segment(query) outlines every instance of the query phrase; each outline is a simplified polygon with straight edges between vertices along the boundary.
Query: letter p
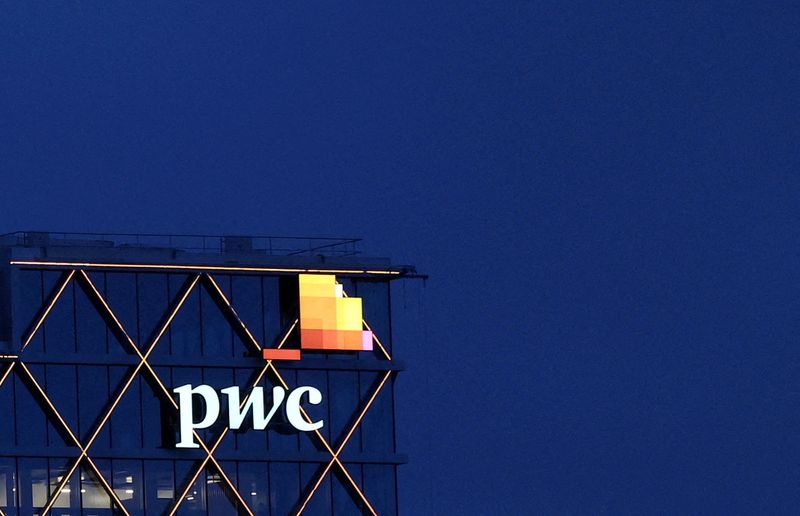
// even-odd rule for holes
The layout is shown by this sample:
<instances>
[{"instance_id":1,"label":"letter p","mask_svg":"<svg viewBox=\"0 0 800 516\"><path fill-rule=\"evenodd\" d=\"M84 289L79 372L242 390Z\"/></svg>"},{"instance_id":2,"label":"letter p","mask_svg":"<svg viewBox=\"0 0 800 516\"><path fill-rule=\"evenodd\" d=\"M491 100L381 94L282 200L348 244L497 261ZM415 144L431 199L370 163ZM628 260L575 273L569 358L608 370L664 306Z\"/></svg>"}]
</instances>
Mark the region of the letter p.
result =
<instances>
[{"instance_id":1,"label":"letter p","mask_svg":"<svg viewBox=\"0 0 800 516\"><path fill-rule=\"evenodd\" d=\"M174 393L178 394L180 430L180 439L175 448L199 448L199 444L195 443L193 437L193 430L198 429L208 428L217 420L220 411L219 400L217 393L213 388L207 385L199 385L193 389L190 383L173 389ZM194 423L193 404L193 395L198 395L202 397L205 403L206 408L205 417L198 423Z\"/></svg>"}]
</instances>

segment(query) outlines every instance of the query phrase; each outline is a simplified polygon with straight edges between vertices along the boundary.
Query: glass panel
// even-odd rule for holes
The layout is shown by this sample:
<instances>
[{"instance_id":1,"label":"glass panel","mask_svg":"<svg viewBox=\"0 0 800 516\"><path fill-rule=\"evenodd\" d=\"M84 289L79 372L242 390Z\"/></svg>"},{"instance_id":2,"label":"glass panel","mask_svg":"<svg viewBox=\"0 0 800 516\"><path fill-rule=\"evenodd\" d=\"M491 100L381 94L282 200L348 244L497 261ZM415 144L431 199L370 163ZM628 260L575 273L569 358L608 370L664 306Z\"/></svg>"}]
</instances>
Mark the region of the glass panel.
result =
<instances>
[{"instance_id":1,"label":"glass panel","mask_svg":"<svg viewBox=\"0 0 800 516\"><path fill-rule=\"evenodd\" d=\"M75 280L73 279L65 289L49 313L44 323L45 337L45 350L49 353L53 353L62 354L75 352L75 319L74 314Z\"/></svg>"},{"instance_id":2,"label":"glass panel","mask_svg":"<svg viewBox=\"0 0 800 516\"><path fill-rule=\"evenodd\" d=\"M13 389L14 379L13 370L6 378L0 388L0 449L4 448L8 449L13 447L15 443L14 428L15 424L14 401L14 394ZM0 380L11 366L11 363L0 363Z\"/></svg>"},{"instance_id":3,"label":"glass panel","mask_svg":"<svg viewBox=\"0 0 800 516\"><path fill-rule=\"evenodd\" d=\"M71 507L80 507L80 490L79 481L80 475L76 472L74 472L57 497L51 514L62 516L67 516L71 513L60 509L68 509ZM49 459L49 488L48 493L50 497L56 494L56 490L74 459Z\"/></svg>"},{"instance_id":4,"label":"glass panel","mask_svg":"<svg viewBox=\"0 0 800 516\"><path fill-rule=\"evenodd\" d=\"M108 493L93 470L86 468L82 468L80 476L80 481L81 505L84 509L83 514L87 516L100 516L111 515L112 500ZM111 477L110 472L110 460L95 460L95 463L108 482Z\"/></svg>"},{"instance_id":5,"label":"glass panel","mask_svg":"<svg viewBox=\"0 0 800 516\"><path fill-rule=\"evenodd\" d=\"M220 308L216 302L210 295L203 285L200 296L201 300L202 330L202 348L204 356L227 357L233 356L233 334L231 326ZM226 277L218 278L218 283L223 290L225 289ZM241 353L243 350L236 350Z\"/></svg>"},{"instance_id":6,"label":"glass panel","mask_svg":"<svg viewBox=\"0 0 800 516\"><path fill-rule=\"evenodd\" d=\"M336 394L324 399L329 407L329 419L326 425L334 443L340 443L353 421L354 415L360 408L360 400L358 372L352 371L328 371L330 391ZM359 451L361 446L361 433L357 430L350 438L345 449Z\"/></svg>"},{"instance_id":7,"label":"glass panel","mask_svg":"<svg viewBox=\"0 0 800 516\"><path fill-rule=\"evenodd\" d=\"M136 300L137 302L136 285L136 274L115 272L106 274L106 300L109 305L125 329L134 341L141 346L138 333ZM122 344L107 328L108 349L110 354L120 354L131 353L126 345Z\"/></svg>"},{"instance_id":8,"label":"glass panel","mask_svg":"<svg viewBox=\"0 0 800 516\"><path fill-rule=\"evenodd\" d=\"M174 477L173 463L170 461L159 461L149 460L144 462L144 471L145 503L147 514L162 514L170 507L175 496Z\"/></svg>"},{"instance_id":9,"label":"glass panel","mask_svg":"<svg viewBox=\"0 0 800 516\"><path fill-rule=\"evenodd\" d=\"M230 432L235 438L237 449L254 453L259 453L263 454L267 449L267 431L254 431L250 429L251 424L243 427L240 431L234 431ZM255 375L253 369L241 369L236 369L236 384L245 392L249 392ZM263 388L266 394L271 393L272 385L266 378L270 375L265 375L265 378L261 380L260 384ZM265 405L265 410L269 410L270 404L271 400L268 399ZM233 438L230 435L228 439Z\"/></svg>"},{"instance_id":10,"label":"glass panel","mask_svg":"<svg viewBox=\"0 0 800 516\"><path fill-rule=\"evenodd\" d=\"M269 472L268 463L240 462L238 466L238 483L239 491L243 497L257 516L269 516Z\"/></svg>"},{"instance_id":11,"label":"glass panel","mask_svg":"<svg viewBox=\"0 0 800 516\"><path fill-rule=\"evenodd\" d=\"M188 489L187 493L178 510L178 515L189 514L206 514L206 481L205 476L201 473ZM175 461L175 467L178 490L183 490L195 472L200 463L196 461Z\"/></svg>"},{"instance_id":12,"label":"glass panel","mask_svg":"<svg viewBox=\"0 0 800 516\"><path fill-rule=\"evenodd\" d=\"M330 481L332 490L333 514L369 514L359 497L353 490L350 482L341 471L341 468L332 468L330 474L332 479L336 479ZM348 472L358 486L363 486L362 477L362 469L360 465L356 464L349 464L345 461Z\"/></svg>"},{"instance_id":13,"label":"glass panel","mask_svg":"<svg viewBox=\"0 0 800 516\"><path fill-rule=\"evenodd\" d=\"M320 431L326 439L330 442L331 421L330 410L331 398L328 392L327 372L315 370L299 370L297 373L297 386L304 385L314 386L320 390L322 394L322 403L318 405L312 405L307 402L308 398L305 394L301 401L301 405L312 419L312 421L316 421L320 420L324 421L324 426ZM317 448L318 438L314 433L309 433L305 436L300 438L299 442L301 451L316 452ZM352 414L352 406L349 413ZM334 398L338 398L338 391L337 394Z\"/></svg>"},{"instance_id":14,"label":"glass panel","mask_svg":"<svg viewBox=\"0 0 800 516\"><path fill-rule=\"evenodd\" d=\"M278 279L280 319L280 326L287 329L295 319L299 317L298 281L296 277L283 276Z\"/></svg>"},{"instance_id":15,"label":"glass panel","mask_svg":"<svg viewBox=\"0 0 800 516\"><path fill-rule=\"evenodd\" d=\"M275 346L279 341L282 330L280 304L279 279L276 277L262 277L262 284L263 307L264 331L264 346Z\"/></svg>"},{"instance_id":16,"label":"glass panel","mask_svg":"<svg viewBox=\"0 0 800 516\"><path fill-rule=\"evenodd\" d=\"M267 428L270 450L281 452L295 452L299 450L299 445L300 433L291 426L286 419L284 410L279 410L276 415ZM296 372L292 370L284 370L280 373L291 389L297 385L297 381ZM302 439L310 439L303 435Z\"/></svg>"},{"instance_id":17,"label":"glass panel","mask_svg":"<svg viewBox=\"0 0 800 516\"><path fill-rule=\"evenodd\" d=\"M37 316L42 308L43 298L42 271L26 271L22 270L18 272L19 276L19 286L16 292L19 296L15 305L15 319L21 322L20 328L25 333L19 336L24 338L28 330L32 329ZM44 331L39 331L26 349L33 352L40 352L44 351L43 342ZM21 343L12 350L17 351L21 345Z\"/></svg>"},{"instance_id":18,"label":"glass panel","mask_svg":"<svg viewBox=\"0 0 800 516\"><path fill-rule=\"evenodd\" d=\"M397 504L395 487L396 485L396 477L395 479L396 466L383 464L363 464L365 482L364 489L366 496L378 514L397 515Z\"/></svg>"},{"instance_id":19,"label":"glass panel","mask_svg":"<svg viewBox=\"0 0 800 516\"><path fill-rule=\"evenodd\" d=\"M46 459L19 459L19 484L20 494L19 501L22 514L31 514L41 508L47 503L48 497L48 472Z\"/></svg>"},{"instance_id":20,"label":"glass panel","mask_svg":"<svg viewBox=\"0 0 800 516\"><path fill-rule=\"evenodd\" d=\"M87 287L79 282L80 288L75 288L76 338L78 351L96 355L105 354L107 349L106 340L106 322L97 310L86 292ZM92 274L91 278L92 282L101 294L105 289L103 274L97 275Z\"/></svg>"},{"instance_id":21,"label":"glass panel","mask_svg":"<svg viewBox=\"0 0 800 516\"><path fill-rule=\"evenodd\" d=\"M15 430L18 445L22 447L45 447L47 443L46 435L47 423L43 412L27 385L17 375L12 373L14 383L16 426ZM41 375L43 371L43 366L28 366L34 375Z\"/></svg>"},{"instance_id":22,"label":"glass panel","mask_svg":"<svg viewBox=\"0 0 800 516\"><path fill-rule=\"evenodd\" d=\"M141 348L149 344L164 314L168 311L169 303L169 297L167 275L163 274L155 274L141 273L137 275L138 291L138 319L139 335L138 342ZM168 353L168 348L158 346L155 351L156 356Z\"/></svg>"},{"instance_id":23,"label":"glass panel","mask_svg":"<svg viewBox=\"0 0 800 516\"><path fill-rule=\"evenodd\" d=\"M202 383L212 386L217 392L219 396L221 411L217 421L208 431L204 433L208 445L211 446L227 426L228 419L227 414L227 397L219 393L223 389L234 385L234 378L233 369L213 368L203 368L203 378ZM235 448L235 438L232 432L228 432L217 449L220 453L232 452ZM204 409L196 413L199 419L201 413L204 414ZM247 388L241 392L245 393L249 392L249 388Z\"/></svg>"},{"instance_id":24,"label":"glass panel","mask_svg":"<svg viewBox=\"0 0 800 516\"><path fill-rule=\"evenodd\" d=\"M328 515L333 513L331 501L331 473L328 473L320 484L302 514L313 515ZM300 463L301 475L301 483L304 487L303 495L305 496L307 492L306 490L310 489L318 479L324 465L316 464ZM360 514L351 503L350 511L344 513L340 512L335 514Z\"/></svg>"},{"instance_id":25,"label":"glass panel","mask_svg":"<svg viewBox=\"0 0 800 516\"><path fill-rule=\"evenodd\" d=\"M234 276L231 281L231 302L238 315L254 336L263 346L265 342L263 314L263 301L261 279L257 276ZM235 347L234 351L237 357L249 350L246 348L239 349Z\"/></svg>"},{"instance_id":26,"label":"glass panel","mask_svg":"<svg viewBox=\"0 0 800 516\"><path fill-rule=\"evenodd\" d=\"M136 377L117 406L101 434L109 434L110 446L116 449L127 449L136 450L141 448L142 442L141 381L141 376ZM111 385L118 385L117 389L121 388L121 385L131 373L131 368L119 366L111 366L109 370ZM149 386L143 386L149 391Z\"/></svg>"},{"instance_id":27,"label":"glass panel","mask_svg":"<svg viewBox=\"0 0 800 516\"><path fill-rule=\"evenodd\" d=\"M46 365L46 377L41 377L30 367L40 385L45 379L44 388L47 395L72 432L77 434L78 426L77 387L76 368L72 365ZM55 414L48 419L48 441L50 447L61 447L73 445L65 433Z\"/></svg>"},{"instance_id":28,"label":"glass panel","mask_svg":"<svg viewBox=\"0 0 800 516\"><path fill-rule=\"evenodd\" d=\"M236 516L237 512L238 501L220 475L213 467L206 468L206 475L205 475L207 487L208 507L209 514L218 515L222 516L227 515ZM221 465L229 479L235 485L237 485L236 472L236 463L222 462Z\"/></svg>"},{"instance_id":29,"label":"glass panel","mask_svg":"<svg viewBox=\"0 0 800 516\"><path fill-rule=\"evenodd\" d=\"M142 462L137 460L114 460L112 465L113 469L113 480L112 484L115 492L123 503L127 511L133 516L144 515L144 496L142 468Z\"/></svg>"},{"instance_id":30,"label":"glass panel","mask_svg":"<svg viewBox=\"0 0 800 516\"><path fill-rule=\"evenodd\" d=\"M170 325L169 332L171 343L171 351L173 355L190 357L195 356L199 356L201 348L200 323L200 298L199 289L203 287L196 286L192 292L187 298L177 313ZM167 348L166 342L159 342L157 349L161 347Z\"/></svg>"},{"instance_id":31,"label":"glass panel","mask_svg":"<svg viewBox=\"0 0 800 516\"><path fill-rule=\"evenodd\" d=\"M370 326L377 337L389 353L391 353L390 297L389 292L389 283L385 281L355 280L355 294L362 299L363 314L364 318ZM383 358L382 354L376 344L375 346L377 353L375 356L379 356Z\"/></svg>"},{"instance_id":32,"label":"glass panel","mask_svg":"<svg viewBox=\"0 0 800 516\"><path fill-rule=\"evenodd\" d=\"M16 498L17 491L16 482L16 461L12 458L0 458L0 507L7 516L17 515L17 503Z\"/></svg>"},{"instance_id":33,"label":"glass panel","mask_svg":"<svg viewBox=\"0 0 800 516\"><path fill-rule=\"evenodd\" d=\"M85 442L94 430L110 404L110 397L108 393L108 368L104 366L82 365L78 367L78 379L80 432L79 437ZM92 445L102 448L110 447L109 433L101 433Z\"/></svg>"},{"instance_id":34,"label":"glass panel","mask_svg":"<svg viewBox=\"0 0 800 516\"><path fill-rule=\"evenodd\" d=\"M163 447L174 448L174 423L176 419L176 414L171 404L166 401L162 401L163 395L160 388L146 375L141 383L143 440L145 448L156 449ZM168 388L173 384L170 378L170 372L169 368L158 367L153 369Z\"/></svg>"},{"instance_id":35,"label":"glass panel","mask_svg":"<svg viewBox=\"0 0 800 516\"><path fill-rule=\"evenodd\" d=\"M269 473L271 482L270 497L271 510L273 515L286 514L292 514L299 499L299 480L298 476L299 470L297 464L285 463L271 463Z\"/></svg>"},{"instance_id":36,"label":"glass panel","mask_svg":"<svg viewBox=\"0 0 800 516\"><path fill-rule=\"evenodd\" d=\"M362 450L366 452L394 452L394 442L393 409L391 391L392 387L390 379L375 399L369 410L365 415L359 428L362 440ZM361 389L361 400L367 400L377 386L379 378L385 373L361 372L359 374Z\"/></svg>"}]
</instances>

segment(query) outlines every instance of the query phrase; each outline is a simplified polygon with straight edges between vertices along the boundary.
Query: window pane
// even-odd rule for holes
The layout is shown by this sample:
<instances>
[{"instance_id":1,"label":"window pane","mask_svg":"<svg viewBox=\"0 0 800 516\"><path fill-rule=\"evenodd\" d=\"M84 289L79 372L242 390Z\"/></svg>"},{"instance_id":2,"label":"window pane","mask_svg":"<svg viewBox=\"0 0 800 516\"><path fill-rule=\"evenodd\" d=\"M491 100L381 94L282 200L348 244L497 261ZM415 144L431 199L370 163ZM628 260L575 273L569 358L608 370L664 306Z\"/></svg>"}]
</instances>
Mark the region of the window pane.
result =
<instances>
[{"instance_id":1,"label":"window pane","mask_svg":"<svg viewBox=\"0 0 800 516\"><path fill-rule=\"evenodd\" d=\"M231 303L234 308L241 319L258 341L263 345L264 341L263 314L263 301L261 283L261 279L257 276L236 276L232 278L231 297ZM241 355L248 350L244 348L234 348L236 357Z\"/></svg>"},{"instance_id":2,"label":"window pane","mask_svg":"<svg viewBox=\"0 0 800 516\"><path fill-rule=\"evenodd\" d=\"M7 516L17 515L16 507L17 508L16 496L17 492L16 483L16 461L12 458L0 458L0 507Z\"/></svg>"},{"instance_id":3,"label":"window pane","mask_svg":"<svg viewBox=\"0 0 800 516\"><path fill-rule=\"evenodd\" d=\"M204 475L200 474L195 481L191 483L186 495L180 506L178 513L179 515L188 514L206 514L206 480ZM175 466L178 495L187 486L200 463L196 461L176 461Z\"/></svg>"},{"instance_id":4,"label":"window pane","mask_svg":"<svg viewBox=\"0 0 800 516\"><path fill-rule=\"evenodd\" d=\"M132 273L124 273L115 272L106 274L106 299L109 305L129 335L141 346L139 339L137 324L136 298L136 276ZM121 354L130 353L128 346L121 342L107 329L108 348L110 354Z\"/></svg>"},{"instance_id":5,"label":"window pane","mask_svg":"<svg viewBox=\"0 0 800 516\"><path fill-rule=\"evenodd\" d=\"M138 289L138 324L139 328L138 341L140 347L146 346L150 341L164 314L168 311L169 301L168 295L167 274L153 274L141 273L137 275ZM169 353L167 347L159 347L155 350L156 356Z\"/></svg>"},{"instance_id":6,"label":"window pane","mask_svg":"<svg viewBox=\"0 0 800 516\"><path fill-rule=\"evenodd\" d=\"M78 351L98 355L106 353L106 323L86 293L86 287L79 283L80 287L75 289L76 337ZM90 277L94 285L101 293L105 290L104 275L100 274L91 274Z\"/></svg>"},{"instance_id":7,"label":"window pane","mask_svg":"<svg viewBox=\"0 0 800 516\"><path fill-rule=\"evenodd\" d=\"M206 469L206 477L208 505L208 510L209 514L224 516L236 516L237 512L236 508L238 504L235 496L230 493L230 489L223 481L222 477L212 466ZM222 462L221 465L224 469L225 473L236 486L236 463Z\"/></svg>"},{"instance_id":8,"label":"window pane","mask_svg":"<svg viewBox=\"0 0 800 516\"><path fill-rule=\"evenodd\" d=\"M117 495L123 503L126 509L132 516L136 516L144 514L144 498L142 466L142 462L137 460L114 460L112 465L113 469L113 487Z\"/></svg>"},{"instance_id":9,"label":"window pane","mask_svg":"<svg viewBox=\"0 0 800 516\"><path fill-rule=\"evenodd\" d=\"M57 497L51 514L62 516L70 515L69 511L59 510L60 509L68 509L71 507L80 507L80 491L79 480L80 476L74 472ZM49 459L49 489L48 496L53 496L72 463L72 459L56 458L58 459Z\"/></svg>"},{"instance_id":10,"label":"window pane","mask_svg":"<svg viewBox=\"0 0 800 516\"><path fill-rule=\"evenodd\" d=\"M140 449L142 445L142 419L140 390L142 386L141 376L137 376L133 381L115 409L109 421L101 434L109 434L112 447L116 449ZM110 383L118 391L131 373L131 368L119 366L109 367ZM145 389L150 390L149 386L144 386Z\"/></svg>"},{"instance_id":11,"label":"window pane","mask_svg":"<svg viewBox=\"0 0 800 516\"><path fill-rule=\"evenodd\" d=\"M163 336L156 348L163 355L169 351L171 341L171 354L178 356L199 356L201 347L200 300L201 285L196 285L175 316L169 327L169 343ZM171 287L173 299L180 294L184 286L185 280L177 282L173 277Z\"/></svg>"},{"instance_id":12,"label":"window pane","mask_svg":"<svg viewBox=\"0 0 800 516\"><path fill-rule=\"evenodd\" d=\"M47 503L48 495L48 480L47 459L19 459L19 487L20 491L19 502L23 513L29 514L41 508Z\"/></svg>"},{"instance_id":13,"label":"window pane","mask_svg":"<svg viewBox=\"0 0 800 516\"><path fill-rule=\"evenodd\" d=\"M297 503L299 496L299 465L290 463L271 463L270 468L271 490L271 502L272 514L276 515L281 514L291 514Z\"/></svg>"},{"instance_id":14,"label":"window pane","mask_svg":"<svg viewBox=\"0 0 800 516\"><path fill-rule=\"evenodd\" d=\"M250 507L257 516L269 516L269 472L268 463L254 462L240 462L238 469L238 483L239 491Z\"/></svg>"},{"instance_id":15,"label":"window pane","mask_svg":"<svg viewBox=\"0 0 800 516\"><path fill-rule=\"evenodd\" d=\"M83 511L85 515L99 516L112 514L111 507L112 503L111 498L94 471L88 468L82 468L80 476L80 486L81 506L85 509L91 509L88 511ZM106 481L110 481L110 460L94 460L95 464L103 475Z\"/></svg>"},{"instance_id":16,"label":"window pane","mask_svg":"<svg viewBox=\"0 0 800 516\"><path fill-rule=\"evenodd\" d=\"M217 303L210 295L204 285L201 290L202 336L203 356L225 357L229 357L233 356L233 334L231 326ZM226 290L229 283L228 278L222 277L216 279L221 289Z\"/></svg>"},{"instance_id":17,"label":"window pane","mask_svg":"<svg viewBox=\"0 0 800 516\"><path fill-rule=\"evenodd\" d=\"M31 392L30 388L22 381L18 375L14 374L14 381L16 424L16 432L18 445L22 447L43 447L47 445L46 434L47 424L44 413ZM43 378L43 366L28 365L31 372L38 378Z\"/></svg>"},{"instance_id":18,"label":"window pane","mask_svg":"<svg viewBox=\"0 0 800 516\"><path fill-rule=\"evenodd\" d=\"M145 505L148 514L162 514L170 507L175 494L173 464L169 461L154 461L150 460L144 462Z\"/></svg>"},{"instance_id":19,"label":"window pane","mask_svg":"<svg viewBox=\"0 0 800 516\"><path fill-rule=\"evenodd\" d=\"M32 372L40 384L44 381L44 390L51 401L72 432L78 434L77 379L75 365L46 365L46 377L41 376L31 367ZM64 435L63 427L56 417L51 417L48 422L48 439L50 447L63 447L67 445L73 445ZM23 418L22 422L27 421Z\"/></svg>"},{"instance_id":20,"label":"window pane","mask_svg":"<svg viewBox=\"0 0 800 516\"><path fill-rule=\"evenodd\" d=\"M42 271L19 271L19 287L16 292L19 296L15 305L15 320L20 321L20 332L25 333L32 328L36 318L42 307L43 301ZM44 332L39 331L26 349L35 352L42 352L44 349L43 344L43 338ZM4 351L17 352L21 344L16 342L12 344L12 348ZM23 334L18 337L22 338Z\"/></svg>"},{"instance_id":21,"label":"window pane","mask_svg":"<svg viewBox=\"0 0 800 516\"><path fill-rule=\"evenodd\" d=\"M110 403L110 397L108 393L108 368L104 366L82 365L78 368L79 415L80 429L79 438L85 442L94 430L97 424L107 410ZM102 432L94 442L93 447L106 448L110 446L109 432Z\"/></svg>"},{"instance_id":22,"label":"window pane","mask_svg":"<svg viewBox=\"0 0 800 516\"><path fill-rule=\"evenodd\" d=\"M67 354L75 352L75 323L74 310L75 282L73 279L63 292L49 313L43 325L45 332L45 349L48 353Z\"/></svg>"},{"instance_id":23,"label":"window pane","mask_svg":"<svg viewBox=\"0 0 800 516\"><path fill-rule=\"evenodd\" d=\"M0 448L11 448L15 445L14 429L15 421L13 387L14 382L13 369L5 379L2 385L0 385ZM4 376L12 364L8 363L0 363L0 380Z\"/></svg>"}]
</instances>

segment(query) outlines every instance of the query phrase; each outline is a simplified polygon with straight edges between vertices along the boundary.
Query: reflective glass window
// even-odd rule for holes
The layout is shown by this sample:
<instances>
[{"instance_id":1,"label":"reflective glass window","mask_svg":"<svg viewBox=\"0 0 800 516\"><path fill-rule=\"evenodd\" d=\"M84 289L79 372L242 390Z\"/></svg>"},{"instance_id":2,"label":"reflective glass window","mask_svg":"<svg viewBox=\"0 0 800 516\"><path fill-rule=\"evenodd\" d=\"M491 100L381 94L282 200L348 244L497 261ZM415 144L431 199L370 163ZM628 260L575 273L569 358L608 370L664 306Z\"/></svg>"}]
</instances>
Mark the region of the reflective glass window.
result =
<instances>
[{"instance_id":1,"label":"reflective glass window","mask_svg":"<svg viewBox=\"0 0 800 516\"><path fill-rule=\"evenodd\" d=\"M80 477L80 492L81 504L84 516L111 516L112 512L111 508L112 504L111 498L101 480L93 470L84 466L81 470ZM94 462L107 483L111 481L111 460L95 459Z\"/></svg>"},{"instance_id":2,"label":"reflective glass window","mask_svg":"<svg viewBox=\"0 0 800 516\"><path fill-rule=\"evenodd\" d=\"M115 492L131 516L139 516L144 514L144 487L142 461L136 460L114 460L112 463L113 475L112 485Z\"/></svg>"},{"instance_id":3,"label":"reflective glass window","mask_svg":"<svg viewBox=\"0 0 800 516\"><path fill-rule=\"evenodd\" d=\"M0 458L0 509L8 516L17 515L17 509L16 460L12 458Z\"/></svg>"},{"instance_id":4,"label":"reflective glass window","mask_svg":"<svg viewBox=\"0 0 800 516\"><path fill-rule=\"evenodd\" d=\"M174 474L173 463L170 461L146 460L144 463L144 476L145 506L148 514L161 514L171 507L171 503L175 495Z\"/></svg>"},{"instance_id":5,"label":"reflective glass window","mask_svg":"<svg viewBox=\"0 0 800 516\"><path fill-rule=\"evenodd\" d=\"M31 458L32 459L22 458L17 461L19 466L18 471L19 479L18 483L19 495L18 499L22 514L30 515L42 508L47 502L49 489L48 484L49 480L47 459Z\"/></svg>"},{"instance_id":6,"label":"reflective glass window","mask_svg":"<svg viewBox=\"0 0 800 516\"><path fill-rule=\"evenodd\" d=\"M269 516L269 472L268 463L258 462L240 462L238 465L238 483L239 491L245 499L256 516Z\"/></svg>"},{"instance_id":7,"label":"reflective glass window","mask_svg":"<svg viewBox=\"0 0 800 516\"><path fill-rule=\"evenodd\" d=\"M206 514L206 478L201 472L192 483L192 479L200 463L196 461L175 461L176 484L177 496L188 486L185 496L181 503L177 514L181 515L185 514L189 515Z\"/></svg>"}]
</instances>

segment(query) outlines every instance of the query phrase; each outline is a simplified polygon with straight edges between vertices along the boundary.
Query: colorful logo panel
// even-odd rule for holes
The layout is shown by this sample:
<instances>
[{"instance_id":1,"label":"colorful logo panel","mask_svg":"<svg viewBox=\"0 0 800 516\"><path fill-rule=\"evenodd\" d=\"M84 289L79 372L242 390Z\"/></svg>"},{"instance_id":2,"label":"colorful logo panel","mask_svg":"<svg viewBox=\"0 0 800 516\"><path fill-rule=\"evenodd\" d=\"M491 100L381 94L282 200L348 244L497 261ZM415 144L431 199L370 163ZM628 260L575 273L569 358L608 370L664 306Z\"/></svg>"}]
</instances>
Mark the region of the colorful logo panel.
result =
<instances>
[{"instance_id":1,"label":"colorful logo panel","mask_svg":"<svg viewBox=\"0 0 800 516\"><path fill-rule=\"evenodd\" d=\"M342 286L337 283L334 275L318 275L300 274L299 281L300 330L301 349L355 351L371 351L373 347L373 336L371 331L363 330L362 299L354 297L345 297Z\"/></svg>"}]
</instances>

